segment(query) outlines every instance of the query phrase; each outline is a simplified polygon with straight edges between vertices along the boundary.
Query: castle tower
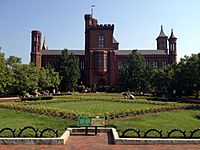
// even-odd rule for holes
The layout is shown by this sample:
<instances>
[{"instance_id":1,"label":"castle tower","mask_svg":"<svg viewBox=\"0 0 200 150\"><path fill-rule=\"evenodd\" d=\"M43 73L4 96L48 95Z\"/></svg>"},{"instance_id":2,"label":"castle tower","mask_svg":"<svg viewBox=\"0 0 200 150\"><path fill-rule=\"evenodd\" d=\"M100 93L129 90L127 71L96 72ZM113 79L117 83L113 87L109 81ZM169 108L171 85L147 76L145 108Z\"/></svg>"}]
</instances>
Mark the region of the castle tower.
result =
<instances>
[{"instance_id":1,"label":"castle tower","mask_svg":"<svg viewBox=\"0 0 200 150\"><path fill-rule=\"evenodd\" d=\"M176 60L177 55L176 46L176 42L177 38L175 37L173 33L173 28L171 31L171 35L169 39L168 38L169 44L169 64L177 63L177 58Z\"/></svg>"},{"instance_id":2,"label":"castle tower","mask_svg":"<svg viewBox=\"0 0 200 150\"><path fill-rule=\"evenodd\" d=\"M111 85L115 84L114 78L113 77L115 73L114 74L114 69L113 67L115 66L114 61L110 61L114 59L114 50L118 50L118 45L119 43L115 41L113 35L114 29L114 25L112 24L98 24L97 19L93 18L91 14L87 14L84 16L85 22L85 68L84 79L87 86L100 85ZM113 57L113 59L110 58Z\"/></svg>"},{"instance_id":3,"label":"castle tower","mask_svg":"<svg viewBox=\"0 0 200 150\"><path fill-rule=\"evenodd\" d=\"M168 53L167 44L167 40L168 38L165 34L163 30L163 26L161 24L161 30L159 35L156 40L157 40L157 50L165 50L166 54Z\"/></svg>"},{"instance_id":4,"label":"castle tower","mask_svg":"<svg viewBox=\"0 0 200 150\"><path fill-rule=\"evenodd\" d=\"M41 68L41 37L42 33L40 31L34 30L32 31L31 44L31 63L33 63L36 67Z\"/></svg>"}]
</instances>

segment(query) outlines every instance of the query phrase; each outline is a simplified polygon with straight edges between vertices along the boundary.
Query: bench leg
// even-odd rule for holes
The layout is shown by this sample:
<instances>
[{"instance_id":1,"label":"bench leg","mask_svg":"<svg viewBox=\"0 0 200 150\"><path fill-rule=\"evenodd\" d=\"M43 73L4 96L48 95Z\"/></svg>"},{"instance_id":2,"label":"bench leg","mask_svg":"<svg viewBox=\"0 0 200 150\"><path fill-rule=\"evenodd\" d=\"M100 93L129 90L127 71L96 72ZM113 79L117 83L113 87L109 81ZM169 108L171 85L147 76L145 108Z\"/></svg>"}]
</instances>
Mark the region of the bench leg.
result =
<instances>
[{"instance_id":1,"label":"bench leg","mask_svg":"<svg viewBox=\"0 0 200 150\"><path fill-rule=\"evenodd\" d=\"M85 129L85 133L87 136L88 132L88 127L86 127Z\"/></svg>"},{"instance_id":2,"label":"bench leg","mask_svg":"<svg viewBox=\"0 0 200 150\"><path fill-rule=\"evenodd\" d=\"M95 136L97 133L97 127L95 127Z\"/></svg>"}]
</instances>

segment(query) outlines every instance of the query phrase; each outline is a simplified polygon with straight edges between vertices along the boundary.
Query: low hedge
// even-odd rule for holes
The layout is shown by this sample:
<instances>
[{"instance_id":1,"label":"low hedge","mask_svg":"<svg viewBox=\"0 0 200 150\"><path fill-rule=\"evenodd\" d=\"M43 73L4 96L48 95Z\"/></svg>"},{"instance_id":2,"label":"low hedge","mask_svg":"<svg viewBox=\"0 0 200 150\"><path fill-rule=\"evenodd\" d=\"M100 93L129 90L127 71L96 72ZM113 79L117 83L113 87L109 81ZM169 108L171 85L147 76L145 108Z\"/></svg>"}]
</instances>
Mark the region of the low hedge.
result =
<instances>
[{"instance_id":1,"label":"low hedge","mask_svg":"<svg viewBox=\"0 0 200 150\"><path fill-rule=\"evenodd\" d=\"M169 100L167 98L155 97L150 97L145 99L155 101L160 101L167 102Z\"/></svg>"},{"instance_id":2,"label":"low hedge","mask_svg":"<svg viewBox=\"0 0 200 150\"><path fill-rule=\"evenodd\" d=\"M23 98L20 100L25 101L31 101L44 100L52 100L53 98L53 96L44 96L40 97L33 97Z\"/></svg>"}]
</instances>

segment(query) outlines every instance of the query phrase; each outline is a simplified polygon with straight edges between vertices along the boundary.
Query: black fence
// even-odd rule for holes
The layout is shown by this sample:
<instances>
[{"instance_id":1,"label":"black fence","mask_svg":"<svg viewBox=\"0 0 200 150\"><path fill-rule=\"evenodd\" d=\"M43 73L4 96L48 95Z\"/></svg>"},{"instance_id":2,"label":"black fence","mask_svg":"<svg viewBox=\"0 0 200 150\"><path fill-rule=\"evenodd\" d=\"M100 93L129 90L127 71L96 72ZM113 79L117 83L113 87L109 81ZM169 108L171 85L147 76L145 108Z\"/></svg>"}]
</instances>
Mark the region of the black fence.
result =
<instances>
[{"instance_id":1,"label":"black fence","mask_svg":"<svg viewBox=\"0 0 200 150\"><path fill-rule=\"evenodd\" d=\"M178 129L174 129L170 131L164 132L162 130L154 129L153 128L146 131L142 131L137 129L131 128L130 128L123 131L121 130L117 130L119 135L119 137L124 138L190 138L188 139L195 138L200 138L200 128L194 129L196 130L189 131Z\"/></svg>"},{"instance_id":2,"label":"black fence","mask_svg":"<svg viewBox=\"0 0 200 150\"><path fill-rule=\"evenodd\" d=\"M21 129L20 128L18 133L16 129L8 128L4 128L0 130L0 137L14 137L12 138L19 137L30 137L31 134L31 137L39 138L46 137L45 133L46 135L48 132L48 136L53 137L58 137L58 130L55 130L50 128L46 128L40 131L40 130L31 126L27 126L25 127ZM24 132L29 131L28 134Z\"/></svg>"}]
</instances>

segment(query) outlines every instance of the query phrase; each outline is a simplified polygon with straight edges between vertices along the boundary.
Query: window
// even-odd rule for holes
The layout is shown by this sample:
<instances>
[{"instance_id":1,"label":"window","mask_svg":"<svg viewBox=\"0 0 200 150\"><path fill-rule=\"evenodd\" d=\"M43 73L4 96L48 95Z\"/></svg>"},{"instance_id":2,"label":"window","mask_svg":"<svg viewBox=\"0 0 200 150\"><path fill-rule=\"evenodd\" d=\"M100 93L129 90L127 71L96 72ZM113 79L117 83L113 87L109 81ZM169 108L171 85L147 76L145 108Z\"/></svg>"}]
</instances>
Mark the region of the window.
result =
<instances>
[{"instance_id":1,"label":"window","mask_svg":"<svg viewBox=\"0 0 200 150\"><path fill-rule=\"evenodd\" d=\"M123 62L122 61L118 61L118 70L121 70L123 67Z\"/></svg>"},{"instance_id":2,"label":"window","mask_svg":"<svg viewBox=\"0 0 200 150\"><path fill-rule=\"evenodd\" d=\"M107 58L104 53L97 53L95 56L95 68L100 69L105 69L107 66L107 62L106 58Z\"/></svg>"},{"instance_id":3,"label":"window","mask_svg":"<svg viewBox=\"0 0 200 150\"><path fill-rule=\"evenodd\" d=\"M145 64L146 66L150 64L149 61L145 61Z\"/></svg>"},{"instance_id":4,"label":"window","mask_svg":"<svg viewBox=\"0 0 200 150\"><path fill-rule=\"evenodd\" d=\"M98 47L100 48L104 48L104 36L100 35L99 37L98 35Z\"/></svg>"},{"instance_id":5,"label":"window","mask_svg":"<svg viewBox=\"0 0 200 150\"><path fill-rule=\"evenodd\" d=\"M50 64L49 61L45 61L45 68L49 68Z\"/></svg>"},{"instance_id":6,"label":"window","mask_svg":"<svg viewBox=\"0 0 200 150\"><path fill-rule=\"evenodd\" d=\"M80 66L80 70L84 70L84 61L81 61Z\"/></svg>"},{"instance_id":7,"label":"window","mask_svg":"<svg viewBox=\"0 0 200 150\"><path fill-rule=\"evenodd\" d=\"M166 66L166 61L162 61L162 66Z\"/></svg>"},{"instance_id":8,"label":"window","mask_svg":"<svg viewBox=\"0 0 200 150\"><path fill-rule=\"evenodd\" d=\"M154 61L153 64L154 67L158 67L158 61Z\"/></svg>"}]
</instances>

